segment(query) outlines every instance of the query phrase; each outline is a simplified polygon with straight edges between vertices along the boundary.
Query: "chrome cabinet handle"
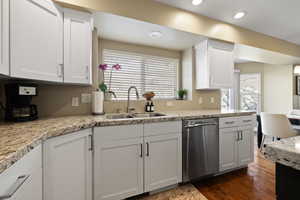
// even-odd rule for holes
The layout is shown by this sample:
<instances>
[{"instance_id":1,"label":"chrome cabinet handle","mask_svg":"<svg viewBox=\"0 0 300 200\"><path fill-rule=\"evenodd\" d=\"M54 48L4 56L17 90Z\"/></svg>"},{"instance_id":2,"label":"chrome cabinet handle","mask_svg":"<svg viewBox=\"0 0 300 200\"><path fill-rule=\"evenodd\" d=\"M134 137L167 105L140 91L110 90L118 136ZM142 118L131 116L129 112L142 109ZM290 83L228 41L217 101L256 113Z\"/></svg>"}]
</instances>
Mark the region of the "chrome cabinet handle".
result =
<instances>
[{"instance_id":1,"label":"chrome cabinet handle","mask_svg":"<svg viewBox=\"0 0 300 200\"><path fill-rule=\"evenodd\" d=\"M142 159L143 155L143 144L141 142L140 147L140 156Z\"/></svg>"},{"instance_id":2,"label":"chrome cabinet handle","mask_svg":"<svg viewBox=\"0 0 300 200\"><path fill-rule=\"evenodd\" d=\"M86 66L86 78L88 81L89 77L89 66Z\"/></svg>"},{"instance_id":3,"label":"chrome cabinet handle","mask_svg":"<svg viewBox=\"0 0 300 200\"><path fill-rule=\"evenodd\" d=\"M94 142L93 135L89 135L90 140L90 144L89 151L93 151L94 147Z\"/></svg>"},{"instance_id":4,"label":"chrome cabinet handle","mask_svg":"<svg viewBox=\"0 0 300 200\"><path fill-rule=\"evenodd\" d=\"M62 78L63 76L63 64L59 64L58 68L57 69L57 74L59 78Z\"/></svg>"},{"instance_id":5,"label":"chrome cabinet handle","mask_svg":"<svg viewBox=\"0 0 300 200\"><path fill-rule=\"evenodd\" d=\"M146 145L147 151L146 152L146 156L149 157L149 143L147 141Z\"/></svg>"},{"instance_id":6,"label":"chrome cabinet handle","mask_svg":"<svg viewBox=\"0 0 300 200\"><path fill-rule=\"evenodd\" d=\"M229 121L231 122L225 122L225 124L234 124L234 121Z\"/></svg>"},{"instance_id":7,"label":"chrome cabinet handle","mask_svg":"<svg viewBox=\"0 0 300 200\"><path fill-rule=\"evenodd\" d=\"M18 190L30 176L31 175L23 175L19 176L12 186L8 189L6 194L0 196L0 200L3 200L11 198Z\"/></svg>"},{"instance_id":8,"label":"chrome cabinet handle","mask_svg":"<svg viewBox=\"0 0 300 200\"><path fill-rule=\"evenodd\" d=\"M239 141L240 139L239 131L237 131L237 137L236 141Z\"/></svg>"},{"instance_id":9,"label":"chrome cabinet handle","mask_svg":"<svg viewBox=\"0 0 300 200\"><path fill-rule=\"evenodd\" d=\"M240 131L241 136L241 140L243 140L243 131Z\"/></svg>"},{"instance_id":10,"label":"chrome cabinet handle","mask_svg":"<svg viewBox=\"0 0 300 200\"><path fill-rule=\"evenodd\" d=\"M252 120L243 120L243 122L252 122Z\"/></svg>"}]
</instances>

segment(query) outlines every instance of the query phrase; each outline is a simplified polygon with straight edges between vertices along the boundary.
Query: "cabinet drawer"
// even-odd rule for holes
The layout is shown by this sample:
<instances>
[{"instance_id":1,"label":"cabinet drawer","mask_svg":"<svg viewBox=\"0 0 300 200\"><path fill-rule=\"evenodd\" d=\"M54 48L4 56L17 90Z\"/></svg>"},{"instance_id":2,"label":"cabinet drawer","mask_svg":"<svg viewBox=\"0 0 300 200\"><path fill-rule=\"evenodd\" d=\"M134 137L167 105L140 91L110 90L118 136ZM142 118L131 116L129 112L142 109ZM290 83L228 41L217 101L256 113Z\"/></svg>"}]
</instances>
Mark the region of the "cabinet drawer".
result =
<instances>
[{"instance_id":1,"label":"cabinet drawer","mask_svg":"<svg viewBox=\"0 0 300 200\"><path fill-rule=\"evenodd\" d=\"M94 135L95 141L101 141L99 142L106 141L110 141L119 140L130 139L134 138L143 137L143 125L138 124L136 125L130 125L114 126L102 127L98 127L94 128Z\"/></svg>"},{"instance_id":2,"label":"cabinet drawer","mask_svg":"<svg viewBox=\"0 0 300 200\"><path fill-rule=\"evenodd\" d=\"M239 126L240 119L239 121L238 117L227 117L225 118L220 118L219 121L219 127L222 128L236 127Z\"/></svg>"},{"instance_id":3,"label":"cabinet drawer","mask_svg":"<svg viewBox=\"0 0 300 200\"><path fill-rule=\"evenodd\" d=\"M182 132L182 121L174 121L172 122L162 122L145 124L144 127L144 136L160 135L165 134L175 133L177 134Z\"/></svg>"},{"instance_id":4,"label":"cabinet drawer","mask_svg":"<svg viewBox=\"0 0 300 200\"><path fill-rule=\"evenodd\" d=\"M250 115L248 116L243 116L239 117L239 125L242 126L255 126L256 122L256 116L254 115Z\"/></svg>"},{"instance_id":5,"label":"cabinet drawer","mask_svg":"<svg viewBox=\"0 0 300 200\"><path fill-rule=\"evenodd\" d=\"M17 191L22 191L22 193L24 193L23 188L27 188L29 187L25 185L32 184L30 183L34 182L42 184L42 156L41 145L40 145L33 150L27 154L13 165L2 173L0 175L0 196L6 194L8 190L14 186L17 186L19 181L20 185L20 187L16 189L18 190ZM41 188L36 188L36 194L41 194ZM25 177L28 176L28 178L22 178ZM21 181L23 180L24 182Z\"/></svg>"}]
</instances>

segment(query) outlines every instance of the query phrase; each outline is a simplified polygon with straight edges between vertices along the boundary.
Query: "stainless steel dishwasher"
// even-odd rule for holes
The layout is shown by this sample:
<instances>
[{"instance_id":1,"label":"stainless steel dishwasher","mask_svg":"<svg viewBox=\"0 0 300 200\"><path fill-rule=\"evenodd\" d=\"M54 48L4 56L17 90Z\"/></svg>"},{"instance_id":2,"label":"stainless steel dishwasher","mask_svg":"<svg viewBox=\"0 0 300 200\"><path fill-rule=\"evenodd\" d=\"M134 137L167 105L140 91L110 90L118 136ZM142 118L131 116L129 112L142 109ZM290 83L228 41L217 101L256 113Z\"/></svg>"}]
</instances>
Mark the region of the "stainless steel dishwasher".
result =
<instances>
[{"instance_id":1,"label":"stainless steel dishwasher","mask_svg":"<svg viewBox=\"0 0 300 200\"><path fill-rule=\"evenodd\" d=\"M204 119L184 120L183 123L182 141L183 163L183 182L192 181L204 177L218 173L219 169L219 138L218 123L218 119L214 118Z\"/></svg>"}]
</instances>

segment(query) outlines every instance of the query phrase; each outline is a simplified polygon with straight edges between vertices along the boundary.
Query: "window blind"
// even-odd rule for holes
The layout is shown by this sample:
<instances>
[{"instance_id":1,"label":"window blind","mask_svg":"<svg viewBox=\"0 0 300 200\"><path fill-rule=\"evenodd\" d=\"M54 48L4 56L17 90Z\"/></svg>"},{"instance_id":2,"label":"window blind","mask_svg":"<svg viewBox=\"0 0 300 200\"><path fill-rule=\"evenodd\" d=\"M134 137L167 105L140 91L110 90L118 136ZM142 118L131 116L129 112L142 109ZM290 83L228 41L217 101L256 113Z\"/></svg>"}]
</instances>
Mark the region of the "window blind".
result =
<instances>
[{"instance_id":1,"label":"window blind","mask_svg":"<svg viewBox=\"0 0 300 200\"><path fill-rule=\"evenodd\" d=\"M127 91L130 86L136 86L141 96L145 92L153 91L156 95L155 99L171 99L176 97L177 83L177 70L179 62L178 59L140 54L124 51L113 50L107 49L103 49L103 63L108 64L110 67L115 64L120 64L122 68L118 71L113 71L112 75L111 90L116 93L118 100L123 100L127 99ZM104 80L107 85L109 84L110 70L106 70L104 74Z\"/></svg>"}]
</instances>

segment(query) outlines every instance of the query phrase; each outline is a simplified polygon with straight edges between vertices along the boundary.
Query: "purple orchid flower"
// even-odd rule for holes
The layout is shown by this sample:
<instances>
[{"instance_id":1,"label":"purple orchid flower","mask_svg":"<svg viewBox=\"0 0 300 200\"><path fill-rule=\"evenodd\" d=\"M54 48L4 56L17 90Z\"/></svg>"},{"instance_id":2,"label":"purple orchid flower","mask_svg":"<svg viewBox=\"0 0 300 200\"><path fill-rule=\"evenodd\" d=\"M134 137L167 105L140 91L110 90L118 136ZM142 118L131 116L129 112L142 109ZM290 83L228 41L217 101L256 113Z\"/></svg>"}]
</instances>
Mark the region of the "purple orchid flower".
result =
<instances>
[{"instance_id":1,"label":"purple orchid flower","mask_svg":"<svg viewBox=\"0 0 300 200\"><path fill-rule=\"evenodd\" d=\"M117 71L121 69L121 65L117 64L116 64L111 67L116 70L117 70Z\"/></svg>"},{"instance_id":2,"label":"purple orchid flower","mask_svg":"<svg viewBox=\"0 0 300 200\"><path fill-rule=\"evenodd\" d=\"M107 64L100 64L99 66L99 70L100 69L104 71L107 70L108 66Z\"/></svg>"}]
</instances>

